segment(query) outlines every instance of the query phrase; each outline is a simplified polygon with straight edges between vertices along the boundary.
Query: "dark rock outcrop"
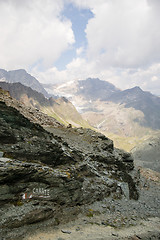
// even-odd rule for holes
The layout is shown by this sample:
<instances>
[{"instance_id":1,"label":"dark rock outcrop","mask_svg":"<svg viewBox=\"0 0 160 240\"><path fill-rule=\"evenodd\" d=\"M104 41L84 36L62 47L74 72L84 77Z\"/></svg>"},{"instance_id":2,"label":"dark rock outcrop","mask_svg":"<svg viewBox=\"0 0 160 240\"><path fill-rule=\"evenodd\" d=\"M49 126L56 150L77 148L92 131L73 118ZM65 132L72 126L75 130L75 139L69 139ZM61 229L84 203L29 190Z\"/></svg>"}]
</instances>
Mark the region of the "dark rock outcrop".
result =
<instances>
[{"instance_id":1,"label":"dark rock outcrop","mask_svg":"<svg viewBox=\"0 0 160 240\"><path fill-rule=\"evenodd\" d=\"M133 160L129 154L114 148L112 141L103 135L88 129L76 128L78 129L60 127L62 128L50 127L45 129L38 124L34 123L23 115L15 108L13 102L11 106L6 105L5 101L0 100L0 152L2 153L0 159L0 226L3 235L15 228L53 218L55 223L66 214L67 209L76 209L85 204L89 204L112 195L115 199L120 198L124 195L131 199L137 200L139 196L136 186L136 181L131 173L134 167ZM67 212L68 217L72 215L72 212ZM74 216L80 211L78 209Z\"/></svg>"}]
</instances>

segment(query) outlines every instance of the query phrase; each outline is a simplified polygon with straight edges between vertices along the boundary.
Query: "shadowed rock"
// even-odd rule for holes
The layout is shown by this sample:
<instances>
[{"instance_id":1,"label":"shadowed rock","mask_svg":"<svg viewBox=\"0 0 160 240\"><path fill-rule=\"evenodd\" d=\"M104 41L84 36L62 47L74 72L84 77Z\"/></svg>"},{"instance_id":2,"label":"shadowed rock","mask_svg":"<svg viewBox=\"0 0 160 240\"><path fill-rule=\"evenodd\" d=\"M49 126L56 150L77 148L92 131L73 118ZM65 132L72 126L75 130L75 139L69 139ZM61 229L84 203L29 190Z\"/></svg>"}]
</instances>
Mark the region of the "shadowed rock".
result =
<instances>
[{"instance_id":1,"label":"shadowed rock","mask_svg":"<svg viewBox=\"0 0 160 240\"><path fill-rule=\"evenodd\" d=\"M32 122L24 116L16 108L6 105L5 101L0 101L0 140L0 150L5 154L0 159L0 227L3 231L29 224L53 218L56 225L56 219L63 216L68 208L76 211L74 215L78 214L79 210L75 210L80 206L98 201L112 195L117 199L127 194L124 189L128 188L128 198L137 200L139 196L136 186L136 182L130 173L134 169L133 160L130 155L121 150L115 149L112 141L102 134L93 131L89 129L75 128L58 128L48 127L46 130L39 125ZM68 212L68 217L72 215L72 212Z\"/></svg>"}]
</instances>

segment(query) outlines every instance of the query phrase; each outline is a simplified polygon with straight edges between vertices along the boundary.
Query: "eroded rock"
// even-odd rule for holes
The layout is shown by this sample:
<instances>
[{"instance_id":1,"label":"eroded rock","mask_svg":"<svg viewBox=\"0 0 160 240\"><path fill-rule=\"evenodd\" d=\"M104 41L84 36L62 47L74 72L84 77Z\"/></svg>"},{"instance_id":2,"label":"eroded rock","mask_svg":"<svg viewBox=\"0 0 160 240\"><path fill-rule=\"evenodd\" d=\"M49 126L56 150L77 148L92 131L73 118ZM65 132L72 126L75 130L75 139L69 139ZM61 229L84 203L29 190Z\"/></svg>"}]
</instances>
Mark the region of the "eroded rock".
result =
<instances>
[{"instance_id":1,"label":"eroded rock","mask_svg":"<svg viewBox=\"0 0 160 240\"><path fill-rule=\"evenodd\" d=\"M0 227L4 231L26 225L50 219L51 218L55 219L53 225L58 223L59 216L63 217L63 213L68 211L68 218L79 213L80 206L98 201L110 196L116 199L120 199L123 195L131 199L138 199L138 193L134 177L131 173L134 167L133 160L129 154L114 148L112 141L105 136L89 129L59 128L47 128L47 131L41 126L32 122L12 106L8 106L4 101L0 101L0 122L1 126L0 131L0 151L4 153L0 158Z\"/></svg>"}]
</instances>

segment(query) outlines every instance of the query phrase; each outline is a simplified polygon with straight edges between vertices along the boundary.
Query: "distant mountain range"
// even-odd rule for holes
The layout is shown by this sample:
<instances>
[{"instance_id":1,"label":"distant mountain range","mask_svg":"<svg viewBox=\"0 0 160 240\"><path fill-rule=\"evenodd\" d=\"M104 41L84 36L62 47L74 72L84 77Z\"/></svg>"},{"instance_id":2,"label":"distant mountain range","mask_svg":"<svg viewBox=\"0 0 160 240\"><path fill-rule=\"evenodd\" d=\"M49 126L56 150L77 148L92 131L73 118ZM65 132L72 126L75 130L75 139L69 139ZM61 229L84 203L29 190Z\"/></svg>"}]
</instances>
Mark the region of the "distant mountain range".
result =
<instances>
[{"instance_id":1,"label":"distant mountain range","mask_svg":"<svg viewBox=\"0 0 160 240\"><path fill-rule=\"evenodd\" d=\"M133 108L142 112L144 116L144 121L139 123L144 126L151 128L155 130L160 128L160 98L148 92L143 91L140 87L136 87L129 89L123 91L117 88L112 84L106 81L103 81L97 78L87 78L89 79L79 81L75 83L75 87L73 87L73 83L71 83L72 86L68 85L68 84L60 86L53 88L54 92L60 95L61 91L64 96L70 92L70 97L71 101L75 102L75 105L81 108L82 113L90 111L91 110L92 112L96 101L101 101L102 105L105 102L111 102L120 105L124 105L125 108ZM87 108L86 105L86 101L88 101ZM135 119L135 121L139 121L139 119Z\"/></svg>"},{"instance_id":2,"label":"distant mountain range","mask_svg":"<svg viewBox=\"0 0 160 240\"><path fill-rule=\"evenodd\" d=\"M47 92L39 82L36 78L27 73L24 69L15 70L11 71L7 71L3 69L0 69L0 81L5 81L11 83L19 82L26 86L30 87L34 90L43 94L44 96L49 97L48 93Z\"/></svg>"},{"instance_id":3,"label":"distant mountain range","mask_svg":"<svg viewBox=\"0 0 160 240\"><path fill-rule=\"evenodd\" d=\"M138 122L143 126L151 128L155 130L160 129L160 98L154 95L149 92L144 91L139 87L137 86L133 88L122 91L118 89L113 85L105 81L102 81L98 79L92 79L90 78L84 81L79 81L77 86L78 86L76 94L81 95L86 99L94 101L96 100L107 101L112 102L118 104L124 104L125 108L133 108L137 110L140 110L144 115L144 122ZM139 119L135 119L135 121L139 121Z\"/></svg>"},{"instance_id":4,"label":"distant mountain range","mask_svg":"<svg viewBox=\"0 0 160 240\"><path fill-rule=\"evenodd\" d=\"M70 123L74 126L91 127L97 128L97 130L105 134L114 140L117 147L120 147L129 150L137 144L156 132L160 130L160 98L148 92L143 91L142 89L136 86L136 87L122 91L109 82L101 80L97 78L89 78L85 80L69 82L57 85L45 84L43 86L38 82L39 81L24 70L20 69L21 70L7 71L0 68L0 86L10 92L11 96L23 102L28 106L32 106L37 108L41 111L55 118L62 123L66 125ZM65 97L53 98L49 98L49 94L63 96Z\"/></svg>"},{"instance_id":5,"label":"distant mountain range","mask_svg":"<svg viewBox=\"0 0 160 240\"><path fill-rule=\"evenodd\" d=\"M129 89L123 91L117 88L112 84L106 81L103 81L97 78L88 78L88 79L75 82L69 82L65 84L49 86L51 92L51 88L54 94L66 96L70 100L85 119L88 120L91 125L95 127L100 131L104 133L111 138L116 142L118 147L124 148L129 151L133 146L141 141L147 137L160 130L160 98L148 92L143 91L140 87L136 87ZM128 140L125 140L127 136ZM143 138L140 140L138 139Z\"/></svg>"}]
</instances>

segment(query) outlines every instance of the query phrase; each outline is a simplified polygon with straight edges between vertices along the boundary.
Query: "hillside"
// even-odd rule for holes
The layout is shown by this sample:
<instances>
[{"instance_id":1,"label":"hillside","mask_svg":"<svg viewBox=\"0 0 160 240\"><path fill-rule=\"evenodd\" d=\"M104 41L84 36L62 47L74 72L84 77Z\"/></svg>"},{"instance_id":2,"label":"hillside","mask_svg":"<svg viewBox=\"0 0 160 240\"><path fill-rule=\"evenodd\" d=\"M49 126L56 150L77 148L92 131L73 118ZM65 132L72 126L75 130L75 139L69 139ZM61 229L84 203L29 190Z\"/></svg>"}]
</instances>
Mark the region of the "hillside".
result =
<instances>
[{"instance_id":1,"label":"hillside","mask_svg":"<svg viewBox=\"0 0 160 240\"><path fill-rule=\"evenodd\" d=\"M23 103L27 106L29 107L33 107L46 114L56 119L60 122L65 125L71 124L75 127L90 127L87 121L84 120L74 107L71 102L69 102L66 98L62 97L61 98L53 99L51 96L48 100L48 98L45 98L43 94L31 89L30 87L25 86L20 83L12 83L0 82L0 87L10 92L10 95L14 98L21 101Z\"/></svg>"},{"instance_id":2,"label":"hillside","mask_svg":"<svg viewBox=\"0 0 160 240\"><path fill-rule=\"evenodd\" d=\"M143 115L143 120L142 118L140 119L135 117L134 122L138 122L141 126L146 127L148 127L155 130L160 129L160 98L148 92L143 91L141 88L137 87L131 88L133 89L128 89L123 91L119 90L113 85L108 82L99 80L100 79L93 79L89 78L91 79L87 79L84 81L78 81L77 90L78 91L74 94L79 96L81 96L86 100L91 100L94 105L95 101L99 100L103 105L103 102L111 102L119 105L123 105L125 107L124 108L137 110L141 112ZM86 112L85 108L83 112ZM101 105L100 108L101 110ZM125 117L124 120L125 122Z\"/></svg>"},{"instance_id":3,"label":"hillside","mask_svg":"<svg viewBox=\"0 0 160 240\"><path fill-rule=\"evenodd\" d=\"M14 107L19 112L26 118L30 120L32 122L36 124L39 124L44 127L49 127L47 126L54 127L63 127L63 125L54 118L47 115L48 114L43 113L37 109L33 107L25 106L24 103L21 102L11 97L9 92L0 88L0 101L5 103L8 107Z\"/></svg>"}]
</instances>

